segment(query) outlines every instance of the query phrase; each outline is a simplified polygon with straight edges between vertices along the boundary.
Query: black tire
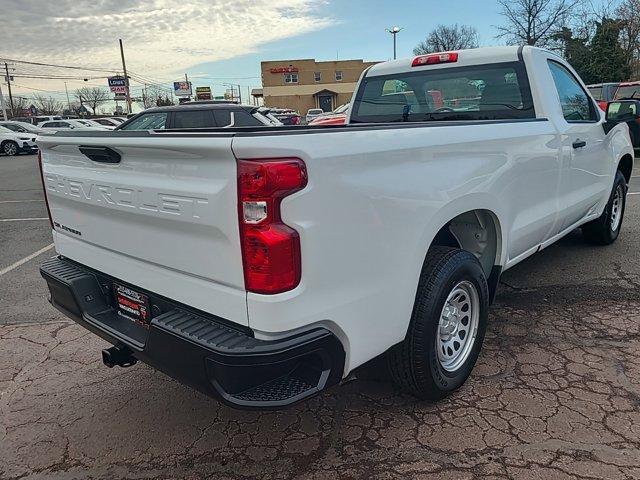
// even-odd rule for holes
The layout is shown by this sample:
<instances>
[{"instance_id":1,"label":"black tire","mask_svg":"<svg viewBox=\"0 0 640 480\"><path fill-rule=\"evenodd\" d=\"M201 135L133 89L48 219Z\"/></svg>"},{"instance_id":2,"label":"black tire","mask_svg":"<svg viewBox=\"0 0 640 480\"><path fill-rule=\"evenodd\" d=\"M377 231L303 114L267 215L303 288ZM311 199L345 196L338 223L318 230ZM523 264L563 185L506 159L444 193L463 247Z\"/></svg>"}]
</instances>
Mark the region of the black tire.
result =
<instances>
[{"instance_id":1,"label":"black tire","mask_svg":"<svg viewBox=\"0 0 640 480\"><path fill-rule=\"evenodd\" d=\"M624 175L618 170L615 175L614 184L608 202L602 215L598 218L582 226L583 236L588 242L599 245L611 245L619 236L623 221L626 202L627 185ZM619 216L618 222L613 221L614 214ZM617 205L615 204L617 194L618 196Z\"/></svg>"},{"instance_id":2,"label":"black tire","mask_svg":"<svg viewBox=\"0 0 640 480\"><path fill-rule=\"evenodd\" d=\"M17 143L13 141L9 140L3 142L0 146L2 150L3 153L9 156L17 155L19 152L19 147Z\"/></svg>"},{"instance_id":3,"label":"black tire","mask_svg":"<svg viewBox=\"0 0 640 480\"><path fill-rule=\"evenodd\" d=\"M391 377L401 388L422 399L435 400L442 399L460 387L469 376L474 366L482 346L486 328L490 296L485 275L476 257L470 253L460 249L439 246L430 248L424 263L419 282L411 320L405 340L388 351L387 361ZM473 284L478 294L478 305L477 333L464 362L451 372L444 368L438 353L441 314L449 295L461 282Z\"/></svg>"}]
</instances>

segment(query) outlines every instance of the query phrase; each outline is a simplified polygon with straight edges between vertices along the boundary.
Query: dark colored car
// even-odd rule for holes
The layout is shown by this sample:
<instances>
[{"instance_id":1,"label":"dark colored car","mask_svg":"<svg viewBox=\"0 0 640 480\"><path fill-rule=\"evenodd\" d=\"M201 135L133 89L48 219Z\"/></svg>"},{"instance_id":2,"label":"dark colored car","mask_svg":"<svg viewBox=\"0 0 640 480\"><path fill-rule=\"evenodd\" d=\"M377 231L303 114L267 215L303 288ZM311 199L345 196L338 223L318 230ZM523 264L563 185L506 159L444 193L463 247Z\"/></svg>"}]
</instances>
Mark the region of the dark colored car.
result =
<instances>
[{"instance_id":1,"label":"dark colored car","mask_svg":"<svg viewBox=\"0 0 640 480\"><path fill-rule=\"evenodd\" d=\"M588 85L587 87L592 96L596 101L602 110L606 112L607 104L613 100L619 85L619 83L601 83L597 84Z\"/></svg>"},{"instance_id":2,"label":"dark colored car","mask_svg":"<svg viewBox=\"0 0 640 480\"><path fill-rule=\"evenodd\" d=\"M631 141L635 149L640 148L640 99L623 99L619 101L615 100L609 103L607 113L607 118L611 120L624 121L628 124Z\"/></svg>"},{"instance_id":3,"label":"dark colored car","mask_svg":"<svg viewBox=\"0 0 640 480\"><path fill-rule=\"evenodd\" d=\"M116 128L116 130L151 130L197 128L214 128L256 126L276 126L275 122L261 113L259 107L233 104L215 104L207 102L191 102L180 105L152 108L146 110L129 119Z\"/></svg>"}]
</instances>

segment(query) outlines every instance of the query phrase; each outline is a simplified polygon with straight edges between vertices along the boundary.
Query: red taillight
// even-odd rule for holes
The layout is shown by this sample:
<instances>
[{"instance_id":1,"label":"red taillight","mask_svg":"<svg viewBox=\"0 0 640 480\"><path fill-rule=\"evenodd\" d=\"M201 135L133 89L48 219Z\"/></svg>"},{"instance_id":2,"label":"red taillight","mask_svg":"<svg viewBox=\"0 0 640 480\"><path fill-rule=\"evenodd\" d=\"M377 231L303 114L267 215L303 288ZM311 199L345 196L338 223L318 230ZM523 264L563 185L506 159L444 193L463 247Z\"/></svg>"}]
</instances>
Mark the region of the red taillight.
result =
<instances>
[{"instance_id":1,"label":"red taillight","mask_svg":"<svg viewBox=\"0 0 640 480\"><path fill-rule=\"evenodd\" d=\"M304 188L307 183L307 175L305 163L299 158L276 159L238 160L238 176L239 220L245 282L246 289L252 292L264 294L273 294L291 290L297 286L301 277L301 263L300 242L298 233L282 221L280 207L283 198Z\"/></svg>"},{"instance_id":2,"label":"red taillight","mask_svg":"<svg viewBox=\"0 0 640 480\"><path fill-rule=\"evenodd\" d=\"M454 63L458 61L458 52L450 52L448 53L441 53L426 55L419 56L415 57L412 63L411 67L449 63Z\"/></svg>"},{"instance_id":3,"label":"red taillight","mask_svg":"<svg viewBox=\"0 0 640 480\"><path fill-rule=\"evenodd\" d=\"M46 207L50 223L52 229L54 229L53 221L48 201L46 189L46 182L45 184L43 169L41 152L38 150L38 162L41 180L42 181L43 191L45 202Z\"/></svg>"}]
</instances>

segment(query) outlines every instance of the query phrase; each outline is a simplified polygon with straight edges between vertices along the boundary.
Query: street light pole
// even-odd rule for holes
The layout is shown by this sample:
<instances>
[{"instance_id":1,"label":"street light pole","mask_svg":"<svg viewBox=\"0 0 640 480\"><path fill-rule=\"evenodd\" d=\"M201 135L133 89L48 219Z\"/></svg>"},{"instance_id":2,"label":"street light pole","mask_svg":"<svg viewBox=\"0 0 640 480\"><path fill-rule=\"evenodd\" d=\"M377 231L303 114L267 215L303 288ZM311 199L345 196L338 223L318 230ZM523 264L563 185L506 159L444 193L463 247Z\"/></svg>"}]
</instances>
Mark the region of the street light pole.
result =
<instances>
[{"instance_id":1,"label":"street light pole","mask_svg":"<svg viewBox=\"0 0 640 480\"><path fill-rule=\"evenodd\" d=\"M393 37L393 57L394 61L397 57L396 42L396 37L398 33L403 29L397 26L393 26L392 28L385 30L394 36Z\"/></svg>"}]
</instances>

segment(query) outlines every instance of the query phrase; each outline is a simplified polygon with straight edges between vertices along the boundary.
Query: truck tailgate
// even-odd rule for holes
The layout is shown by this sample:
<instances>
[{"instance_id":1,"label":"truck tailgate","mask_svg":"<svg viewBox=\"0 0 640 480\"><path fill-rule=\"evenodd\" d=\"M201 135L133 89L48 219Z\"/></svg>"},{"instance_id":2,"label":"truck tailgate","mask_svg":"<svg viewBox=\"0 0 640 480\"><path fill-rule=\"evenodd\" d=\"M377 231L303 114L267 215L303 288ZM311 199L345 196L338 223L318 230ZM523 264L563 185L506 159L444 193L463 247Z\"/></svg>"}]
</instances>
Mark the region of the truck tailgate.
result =
<instances>
[{"instance_id":1,"label":"truck tailgate","mask_svg":"<svg viewBox=\"0 0 640 480\"><path fill-rule=\"evenodd\" d=\"M209 137L161 135L121 136L116 133L108 136L40 136L39 141L42 157L43 178L54 227L54 236L58 253L117 277L126 272L126 281L170 298L221 316L225 313L233 321L246 324L246 305L237 213L236 162L231 149L231 136ZM79 150L83 147L99 147L112 150L120 155L120 161L113 163L92 160Z\"/></svg>"}]
</instances>

